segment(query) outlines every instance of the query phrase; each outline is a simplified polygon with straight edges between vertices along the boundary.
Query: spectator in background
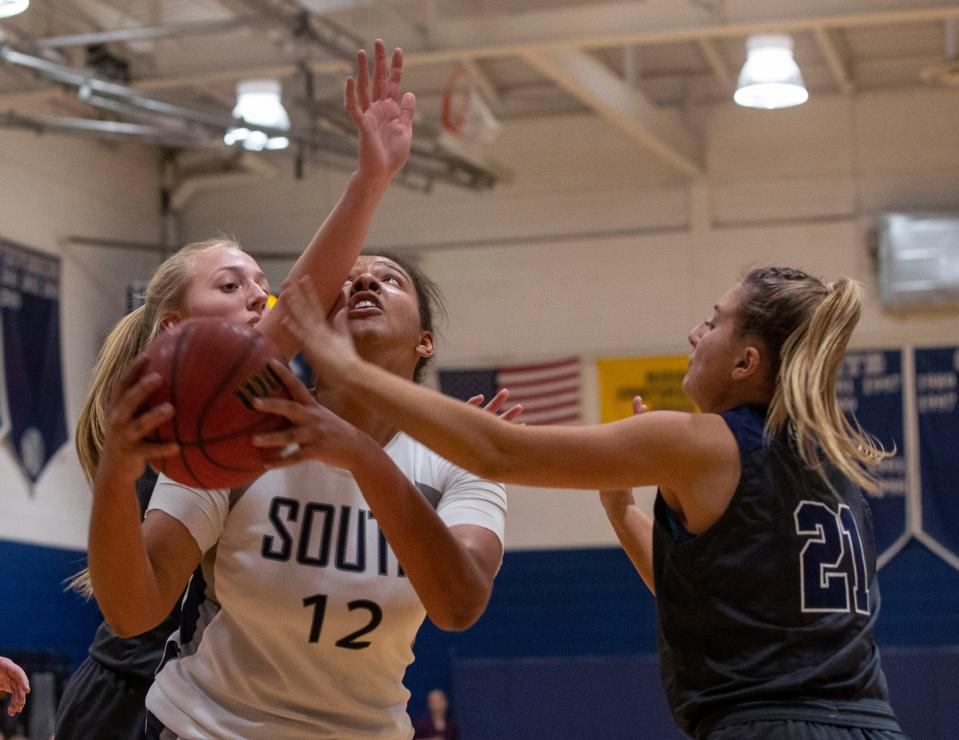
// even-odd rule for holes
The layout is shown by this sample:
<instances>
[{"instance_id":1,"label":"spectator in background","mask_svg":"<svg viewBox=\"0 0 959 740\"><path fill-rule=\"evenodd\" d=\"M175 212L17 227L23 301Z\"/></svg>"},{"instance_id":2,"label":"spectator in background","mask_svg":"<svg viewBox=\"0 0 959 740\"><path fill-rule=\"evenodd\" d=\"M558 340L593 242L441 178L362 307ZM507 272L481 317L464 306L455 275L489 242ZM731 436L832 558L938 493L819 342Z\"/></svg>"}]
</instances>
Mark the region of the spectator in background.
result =
<instances>
[{"instance_id":1,"label":"spectator in background","mask_svg":"<svg viewBox=\"0 0 959 740\"><path fill-rule=\"evenodd\" d=\"M23 710L26 700L26 696L30 691L30 686L26 674L15 662L0 656L0 694L11 693L11 699L7 707L8 716L12 716Z\"/></svg>"},{"instance_id":2,"label":"spectator in background","mask_svg":"<svg viewBox=\"0 0 959 740\"><path fill-rule=\"evenodd\" d=\"M450 716L448 699L446 693L440 689L434 689L427 694L427 714L419 717L414 722L414 738L421 738L425 740L458 740L459 736L458 729L454 719Z\"/></svg>"}]
</instances>

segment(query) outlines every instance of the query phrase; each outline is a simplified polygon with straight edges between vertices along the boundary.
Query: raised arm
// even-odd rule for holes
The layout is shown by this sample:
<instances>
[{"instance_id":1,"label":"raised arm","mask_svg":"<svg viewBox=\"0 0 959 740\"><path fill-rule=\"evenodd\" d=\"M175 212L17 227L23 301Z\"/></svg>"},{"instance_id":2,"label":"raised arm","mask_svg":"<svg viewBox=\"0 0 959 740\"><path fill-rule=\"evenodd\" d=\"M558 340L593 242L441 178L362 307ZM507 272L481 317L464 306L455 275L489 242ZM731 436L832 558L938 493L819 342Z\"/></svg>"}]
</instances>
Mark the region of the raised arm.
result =
<instances>
[{"instance_id":1,"label":"raised arm","mask_svg":"<svg viewBox=\"0 0 959 740\"><path fill-rule=\"evenodd\" d=\"M350 178L345 192L292 268L283 286L308 274L316 285L320 302L328 313L340 295L344 280L361 250L376 208L394 176L404 165L409 155L412 135L412 121L415 110L415 96L408 92L400 97L403 56L401 48L394 49L391 62L387 61L385 47L381 39L375 41L373 78L370 84L366 51L360 50L357 56L357 76L347 78L345 92L345 108L356 126L358 134L358 167ZM283 328L282 319L286 312L282 292L280 299L259 324L259 329L271 337L289 358L299 350L299 342Z\"/></svg>"},{"instance_id":2,"label":"raised arm","mask_svg":"<svg viewBox=\"0 0 959 740\"><path fill-rule=\"evenodd\" d=\"M109 405L103 448L93 487L93 502L88 540L88 561L93 591L104 617L117 634L122 637L139 634L159 624L169 613L200 560L199 548L184 526L162 512L152 512L141 527L139 506L135 494L136 482L148 461L175 454L179 447L174 443L155 444L143 440L148 434L173 415L172 405L164 403L138 415L137 411L162 380L157 373L142 375L145 359L135 362L117 388Z\"/></svg>"},{"instance_id":3,"label":"raised arm","mask_svg":"<svg viewBox=\"0 0 959 740\"><path fill-rule=\"evenodd\" d=\"M407 478L375 440L346 422L316 402L305 388L286 367L278 362L274 367L295 400L265 399L258 405L261 410L282 415L292 422L293 427L279 432L257 435L253 440L260 446L282 449L292 442L299 444L298 452L286 458L283 464L292 464L305 459L316 459L350 471L375 515L378 524L434 624L443 630L462 630L472 625L483 613L491 593L493 581L502 557L502 546L498 537L487 528L471 525L447 526L427 500ZM477 410L481 414L492 417L490 413Z\"/></svg>"}]
</instances>

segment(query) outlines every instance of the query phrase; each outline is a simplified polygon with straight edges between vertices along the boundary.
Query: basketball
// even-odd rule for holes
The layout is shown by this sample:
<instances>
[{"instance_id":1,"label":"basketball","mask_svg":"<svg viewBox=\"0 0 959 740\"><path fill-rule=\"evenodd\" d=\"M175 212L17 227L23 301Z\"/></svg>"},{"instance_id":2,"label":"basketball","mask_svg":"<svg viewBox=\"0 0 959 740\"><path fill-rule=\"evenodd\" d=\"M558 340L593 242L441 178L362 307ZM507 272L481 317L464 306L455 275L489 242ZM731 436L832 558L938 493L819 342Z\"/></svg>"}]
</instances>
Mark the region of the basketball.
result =
<instances>
[{"instance_id":1,"label":"basketball","mask_svg":"<svg viewBox=\"0 0 959 740\"><path fill-rule=\"evenodd\" d=\"M272 341L250 326L217 318L197 318L184 321L160 333L142 352L148 359L144 373L156 371L165 381L147 400L143 410L168 400L176 413L147 439L153 442L178 442L180 454L154 462L155 469L182 484L207 489L238 487L256 478L264 471L271 452L253 446L251 434L278 430L290 426L286 418L254 410L252 398L266 396L289 398L289 392L268 365L269 359L285 360Z\"/></svg>"}]
</instances>

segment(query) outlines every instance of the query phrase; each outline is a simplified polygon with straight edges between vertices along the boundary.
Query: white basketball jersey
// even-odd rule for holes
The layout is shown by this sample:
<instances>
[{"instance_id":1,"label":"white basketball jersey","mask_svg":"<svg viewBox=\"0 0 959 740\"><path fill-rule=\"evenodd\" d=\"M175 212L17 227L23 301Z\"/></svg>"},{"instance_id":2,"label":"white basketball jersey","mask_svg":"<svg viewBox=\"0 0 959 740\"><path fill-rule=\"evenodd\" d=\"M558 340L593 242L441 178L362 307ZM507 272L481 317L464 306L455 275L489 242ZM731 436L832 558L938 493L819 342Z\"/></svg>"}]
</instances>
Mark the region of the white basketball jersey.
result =
<instances>
[{"instance_id":1,"label":"white basketball jersey","mask_svg":"<svg viewBox=\"0 0 959 740\"><path fill-rule=\"evenodd\" d=\"M243 492L193 490L160 476L149 509L160 509L185 524L203 553L204 594L197 599L195 582L185 602L184 624L174 638L180 640L179 657L165 663L149 693L146 706L169 729L184 738L285 738L410 738L413 732L405 709L409 695L401 680L413 659L412 644L426 613L350 473L311 461L266 473ZM485 527L504 540L506 496L503 486L484 481L445 460L402 433L396 435L384 450L433 505L447 526L467 524Z\"/></svg>"}]
</instances>

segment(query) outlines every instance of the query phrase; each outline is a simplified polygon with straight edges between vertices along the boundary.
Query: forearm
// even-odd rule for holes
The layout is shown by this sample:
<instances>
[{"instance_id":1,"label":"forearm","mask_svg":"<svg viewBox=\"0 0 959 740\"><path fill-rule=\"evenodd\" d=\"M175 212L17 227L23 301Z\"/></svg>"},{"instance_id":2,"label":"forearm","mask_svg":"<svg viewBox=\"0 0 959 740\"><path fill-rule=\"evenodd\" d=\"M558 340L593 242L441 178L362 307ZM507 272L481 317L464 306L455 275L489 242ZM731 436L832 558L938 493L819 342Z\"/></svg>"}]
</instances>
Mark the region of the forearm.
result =
<instances>
[{"instance_id":1,"label":"forearm","mask_svg":"<svg viewBox=\"0 0 959 740\"><path fill-rule=\"evenodd\" d=\"M369 228L378 205L389 186L391 180L373 180L355 172L351 176L345 192L315 234L307 247L294 264L283 284L284 289L306 275L311 277L325 311L330 311L342 291L343 283L363 247ZM285 312L282 295L275 307L263 317L259 328L276 342L285 356L292 357L300 350L299 341L282 326L282 317Z\"/></svg>"},{"instance_id":2,"label":"forearm","mask_svg":"<svg viewBox=\"0 0 959 740\"><path fill-rule=\"evenodd\" d=\"M380 528L434 624L443 630L462 630L473 624L483 612L490 596L495 568L484 569L473 554L450 530L426 499L393 463L378 445L356 466L353 475L371 508Z\"/></svg>"},{"instance_id":3,"label":"forearm","mask_svg":"<svg viewBox=\"0 0 959 740\"><path fill-rule=\"evenodd\" d=\"M653 568L653 520L632 502L632 495L624 496L622 491L601 492L601 501L607 516L625 552L650 591L655 595Z\"/></svg>"},{"instance_id":4,"label":"forearm","mask_svg":"<svg viewBox=\"0 0 959 740\"><path fill-rule=\"evenodd\" d=\"M111 480L101 467L94 485L94 494L88 543L88 556L91 582L96 599L105 618L118 635L123 636L138 634L158 624L166 615L161 602L159 589L142 534L139 508L134 492L134 482Z\"/></svg>"}]
</instances>

